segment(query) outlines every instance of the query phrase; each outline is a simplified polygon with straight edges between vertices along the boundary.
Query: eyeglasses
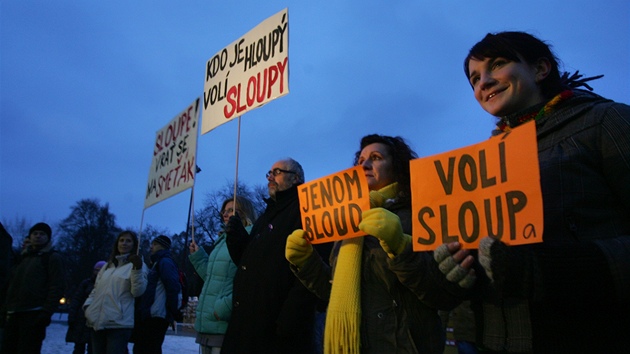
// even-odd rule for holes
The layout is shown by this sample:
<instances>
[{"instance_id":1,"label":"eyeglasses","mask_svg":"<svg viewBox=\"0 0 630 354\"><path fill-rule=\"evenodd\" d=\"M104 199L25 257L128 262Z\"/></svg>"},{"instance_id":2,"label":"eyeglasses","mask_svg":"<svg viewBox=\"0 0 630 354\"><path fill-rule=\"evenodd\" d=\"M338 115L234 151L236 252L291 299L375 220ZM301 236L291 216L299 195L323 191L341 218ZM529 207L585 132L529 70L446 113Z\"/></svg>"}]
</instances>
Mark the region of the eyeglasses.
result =
<instances>
[{"instance_id":1,"label":"eyeglasses","mask_svg":"<svg viewBox=\"0 0 630 354\"><path fill-rule=\"evenodd\" d=\"M296 174L296 172L294 171L286 170L278 168L274 168L274 169L267 172L266 174L266 178L269 178L270 176L274 176L274 177L282 173L287 173Z\"/></svg>"}]
</instances>

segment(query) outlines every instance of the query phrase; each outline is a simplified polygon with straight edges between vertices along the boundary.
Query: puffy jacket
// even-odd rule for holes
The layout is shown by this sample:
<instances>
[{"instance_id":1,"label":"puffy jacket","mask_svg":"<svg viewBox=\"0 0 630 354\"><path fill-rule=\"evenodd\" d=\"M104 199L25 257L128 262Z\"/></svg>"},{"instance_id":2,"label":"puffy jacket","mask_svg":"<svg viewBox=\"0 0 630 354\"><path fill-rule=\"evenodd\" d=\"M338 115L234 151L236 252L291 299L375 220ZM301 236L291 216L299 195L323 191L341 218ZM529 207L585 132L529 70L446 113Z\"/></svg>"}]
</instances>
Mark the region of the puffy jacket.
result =
<instances>
[{"instance_id":1,"label":"puffy jacket","mask_svg":"<svg viewBox=\"0 0 630 354\"><path fill-rule=\"evenodd\" d=\"M134 328L134 298L142 295L146 289L147 283L147 269L144 263L142 269L132 270L132 264L126 261L126 256L119 256L117 266L112 263L108 263L99 273L95 282L95 287L83 306L87 321L87 325L97 331L103 329L126 328Z\"/></svg>"},{"instance_id":2,"label":"puffy jacket","mask_svg":"<svg viewBox=\"0 0 630 354\"><path fill-rule=\"evenodd\" d=\"M224 334L227 328L228 322L231 317L232 307L232 300L233 278L236 272L236 266L232 261L227 247L224 233L221 233L216 241L212 252L208 255L203 248L190 255L189 258L199 276L204 279L204 283L196 310L195 330L200 333L213 334ZM251 226L247 226L246 231L251 232ZM219 319L214 316L215 312Z\"/></svg>"},{"instance_id":3,"label":"puffy jacket","mask_svg":"<svg viewBox=\"0 0 630 354\"><path fill-rule=\"evenodd\" d=\"M17 312L40 309L51 314L56 310L60 299L63 295L65 288L65 281L63 259L61 255L53 250L50 243L41 249L34 249L29 247L27 251L23 252L21 260L14 270L8 289L5 307L5 311L12 312Z\"/></svg>"}]
</instances>

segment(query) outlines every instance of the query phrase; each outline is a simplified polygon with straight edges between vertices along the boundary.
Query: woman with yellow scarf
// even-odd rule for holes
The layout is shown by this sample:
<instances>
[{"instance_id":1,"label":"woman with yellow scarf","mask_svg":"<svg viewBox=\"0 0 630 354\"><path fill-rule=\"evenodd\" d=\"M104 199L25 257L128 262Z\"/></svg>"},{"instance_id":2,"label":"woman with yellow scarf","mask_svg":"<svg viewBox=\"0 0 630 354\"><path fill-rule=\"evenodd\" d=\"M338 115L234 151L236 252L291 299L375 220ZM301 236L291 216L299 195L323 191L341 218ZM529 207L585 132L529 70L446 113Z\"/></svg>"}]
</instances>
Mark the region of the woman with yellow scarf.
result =
<instances>
[{"instance_id":1,"label":"woman with yellow scarf","mask_svg":"<svg viewBox=\"0 0 630 354\"><path fill-rule=\"evenodd\" d=\"M472 257L450 245L445 257L448 262L437 263L430 252L413 252L410 245L411 219L409 161L417 156L401 137L392 137L373 134L362 138L354 163L362 166L369 185L371 209L363 213L360 227L368 236L349 239L335 243L328 267L305 239L303 230L296 230L287 238L286 257L296 275L306 287L323 300L329 301L324 338L324 353L443 353L445 339L437 309L450 310L461 301L474 281L474 271L470 269ZM449 269L439 270L447 263Z\"/></svg>"}]
</instances>

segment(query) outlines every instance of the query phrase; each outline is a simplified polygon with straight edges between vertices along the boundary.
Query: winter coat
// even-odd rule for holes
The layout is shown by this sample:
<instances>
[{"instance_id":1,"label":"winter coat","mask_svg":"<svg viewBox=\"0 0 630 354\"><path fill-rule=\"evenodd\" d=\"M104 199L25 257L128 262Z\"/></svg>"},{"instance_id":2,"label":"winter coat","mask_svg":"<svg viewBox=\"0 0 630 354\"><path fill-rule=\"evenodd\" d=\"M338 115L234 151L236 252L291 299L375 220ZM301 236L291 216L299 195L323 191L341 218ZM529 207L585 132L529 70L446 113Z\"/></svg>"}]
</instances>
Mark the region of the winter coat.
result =
<instances>
[{"instance_id":1,"label":"winter coat","mask_svg":"<svg viewBox=\"0 0 630 354\"><path fill-rule=\"evenodd\" d=\"M88 326L96 331L106 329L119 329L126 328L130 329L134 327L134 298L143 295L147 285L147 269L144 263L142 269L132 269L132 264L127 261L127 255L117 257L118 265L108 262L101 270L97 276L93 290L83 306Z\"/></svg>"},{"instance_id":2,"label":"winter coat","mask_svg":"<svg viewBox=\"0 0 630 354\"><path fill-rule=\"evenodd\" d=\"M303 353L312 351L314 321L316 298L294 276L285 257L285 246L288 235L296 229L302 228L299 207L297 187L295 186L287 190L276 193L276 201L267 200L267 208L255 223L248 238L244 240L227 235L227 243L231 255L237 266L233 287L233 305L232 316L223 342L222 353Z\"/></svg>"},{"instance_id":3,"label":"winter coat","mask_svg":"<svg viewBox=\"0 0 630 354\"><path fill-rule=\"evenodd\" d=\"M24 251L18 265L15 268L9 284L5 306L7 312L17 312L33 310L42 310L52 315L57 309L59 302L63 295L65 290L65 274L63 260L62 256L53 250L52 245L49 243L41 249L35 249L31 247Z\"/></svg>"},{"instance_id":4,"label":"winter coat","mask_svg":"<svg viewBox=\"0 0 630 354\"><path fill-rule=\"evenodd\" d=\"M232 299L233 279L236 272L236 267L231 258L226 243L226 234L221 232L214 244L214 247L209 256L202 247L196 252L190 255L189 258L199 276L204 280L204 284L200 294L196 310L195 330L200 333L209 334L225 334L232 311ZM251 226L247 226L246 231L251 232ZM215 318L215 313L219 318Z\"/></svg>"},{"instance_id":5,"label":"winter coat","mask_svg":"<svg viewBox=\"0 0 630 354\"><path fill-rule=\"evenodd\" d=\"M79 285L75 291L71 299L68 312L68 328L65 340L66 342L81 343L88 343L90 340L90 329L86 325L86 318L82 306L94 287L95 278L91 277L83 280Z\"/></svg>"},{"instance_id":6,"label":"winter coat","mask_svg":"<svg viewBox=\"0 0 630 354\"><path fill-rule=\"evenodd\" d=\"M179 295L181 291L178 268L170 253L170 250L163 249L154 253L151 257L152 266L148 272L146 289L142 295L139 302L139 307L136 312L140 320L145 320L151 317L157 317L166 319L168 323L172 323L175 318L179 318Z\"/></svg>"},{"instance_id":7,"label":"winter coat","mask_svg":"<svg viewBox=\"0 0 630 354\"><path fill-rule=\"evenodd\" d=\"M458 304L465 295L464 290L446 280L429 252L413 252L410 245L399 255L391 260L381 246L378 239L372 236L364 236L361 266L361 353L443 353L445 338L437 308L449 309ZM329 267L318 257L310 257L304 266L298 269L292 265L293 271L307 287L321 298L327 300L330 296L332 276L342 242L336 242L331 254ZM410 234L411 228L411 211L408 203L387 202L383 207L399 215L405 233Z\"/></svg>"},{"instance_id":8,"label":"winter coat","mask_svg":"<svg viewBox=\"0 0 630 354\"><path fill-rule=\"evenodd\" d=\"M483 316L491 316L486 303L496 305L501 312L520 300L529 310L509 323L517 322L513 327L531 329L533 352L589 352L614 353L627 351L627 330L630 324L630 106L613 102L586 91L574 90L574 95L551 110L547 115L536 121L541 184L544 212L543 243L512 247L511 259L518 259L517 267L522 278L507 278L500 292L485 297ZM495 323L483 329L485 333L502 333Z\"/></svg>"}]
</instances>

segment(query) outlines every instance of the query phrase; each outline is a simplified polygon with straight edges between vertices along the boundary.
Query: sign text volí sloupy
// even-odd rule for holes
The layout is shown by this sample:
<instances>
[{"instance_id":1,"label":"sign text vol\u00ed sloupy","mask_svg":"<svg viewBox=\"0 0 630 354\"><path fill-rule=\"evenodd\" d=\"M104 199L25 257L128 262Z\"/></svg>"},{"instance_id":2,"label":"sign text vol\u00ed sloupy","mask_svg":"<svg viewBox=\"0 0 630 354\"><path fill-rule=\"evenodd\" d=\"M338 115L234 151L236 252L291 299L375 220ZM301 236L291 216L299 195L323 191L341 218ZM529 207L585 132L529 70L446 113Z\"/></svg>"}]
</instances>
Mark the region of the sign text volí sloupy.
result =
<instances>
[{"instance_id":1,"label":"sign text vol\u00ed sloupy","mask_svg":"<svg viewBox=\"0 0 630 354\"><path fill-rule=\"evenodd\" d=\"M485 142L434 156L412 160L410 164L411 172L413 245L415 251L433 250L443 243L460 242L464 248L477 248L481 237L490 236L512 245L542 242L543 218L535 124L530 122L510 132L492 138Z\"/></svg>"},{"instance_id":2,"label":"sign text vol\u00ed sloupy","mask_svg":"<svg viewBox=\"0 0 630 354\"><path fill-rule=\"evenodd\" d=\"M329 242L365 235L358 227L361 220L362 211L370 209L369 198L369 191L365 175L361 167L357 166L298 186L302 224L308 240L314 244Z\"/></svg>"},{"instance_id":3,"label":"sign text vol\u00ed sloupy","mask_svg":"<svg viewBox=\"0 0 630 354\"><path fill-rule=\"evenodd\" d=\"M196 172L196 158L199 108L200 100L199 98L181 112L165 126L156 132L156 137L145 197L145 208L157 203L193 186Z\"/></svg>"},{"instance_id":4,"label":"sign text vol\u00ed sloupy","mask_svg":"<svg viewBox=\"0 0 630 354\"><path fill-rule=\"evenodd\" d=\"M207 61L206 66L203 104L202 135L220 125L229 121L276 98L286 95L289 91L288 82L288 9L285 9L261 23L242 37L220 51Z\"/></svg>"}]
</instances>

